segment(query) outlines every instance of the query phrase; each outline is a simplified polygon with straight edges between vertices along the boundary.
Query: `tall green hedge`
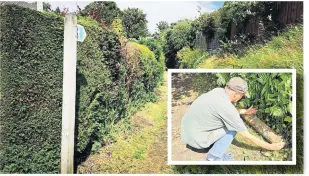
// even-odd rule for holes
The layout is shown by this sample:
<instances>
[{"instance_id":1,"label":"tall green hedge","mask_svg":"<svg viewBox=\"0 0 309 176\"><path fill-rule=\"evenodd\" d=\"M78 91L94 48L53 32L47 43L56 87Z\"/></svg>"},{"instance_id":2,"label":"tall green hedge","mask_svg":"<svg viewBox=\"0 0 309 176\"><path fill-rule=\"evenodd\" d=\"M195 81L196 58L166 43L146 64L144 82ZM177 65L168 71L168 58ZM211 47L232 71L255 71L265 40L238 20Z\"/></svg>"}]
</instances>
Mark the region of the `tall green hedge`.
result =
<instances>
[{"instance_id":1,"label":"tall green hedge","mask_svg":"<svg viewBox=\"0 0 309 176\"><path fill-rule=\"evenodd\" d=\"M16 6L0 6L0 41L1 39L0 48L0 74L1 72L0 83L1 100L0 111L0 170L4 172L19 173L54 173L60 170L61 117L62 92L63 34L63 19L48 15L42 14L36 11Z\"/></svg>"},{"instance_id":2,"label":"tall green hedge","mask_svg":"<svg viewBox=\"0 0 309 176\"><path fill-rule=\"evenodd\" d=\"M96 22L84 18L80 18L77 23L84 25L87 32L87 37L83 43L78 43L77 62L77 95L76 118L78 122L76 130L77 142L77 154L81 155L84 151L89 149L89 145L95 141L98 141L109 137L108 133L116 122L120 119L130 115L127 113L128 107L128 94L124 86L125 82L124 76L126 72L126 66L124 63L124 59L121 54L121 45L116 34L104 30L97 25Z\"/></svg>"},{"instance_id":3,"label":"tall green hedge","mask_svg":"<svg viewBox=\"0 0 309 176\"><path fill-rule=\"evenodd\" d=\"M0 141L0 172L9 173L58 173L60 169L61 119L62 97L63 31L63 18L50 14L42 13L16 6L1 6L1 63L0 67L1 75L0 94L1 98ZM75 151L75 162L79 160L91 147L94 142L110 139L110 131L120 119L127 117L151 98L156 87L160 81L163 69L162 63L156 60L154 54L147 47L140 45L143 50L137 48L133 49L137 57L137 65L140 71L140 75L131 75L132 65L129 60L121 51L127 46L122 46L116 34L102 29L95 21L85 18L79 18L78 23L86 27L87 36L84 42L77 44L77 73ZM129 83L131 80L134 84Z\"/></svg>"}]
</instances>

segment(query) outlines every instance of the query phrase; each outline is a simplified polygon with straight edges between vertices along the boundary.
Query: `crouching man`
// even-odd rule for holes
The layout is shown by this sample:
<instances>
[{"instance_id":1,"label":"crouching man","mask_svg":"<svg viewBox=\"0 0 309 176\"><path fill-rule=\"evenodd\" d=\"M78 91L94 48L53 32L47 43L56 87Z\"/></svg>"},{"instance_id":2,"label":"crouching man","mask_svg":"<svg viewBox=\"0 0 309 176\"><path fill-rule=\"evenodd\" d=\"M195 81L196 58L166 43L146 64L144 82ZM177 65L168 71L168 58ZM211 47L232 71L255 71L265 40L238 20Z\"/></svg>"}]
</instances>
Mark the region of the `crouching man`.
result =
<instances>
[{"instance_id":1,"label":"crouching man","mask_svg":"<svg viewBox=\"0 0 309 176\"><path fill-rule=\"evenodd\" d=\"M250 134L240 116L240 114L255 114L258 110L251 107L248 109L243 109L237 110L233 104L239 101L243 96L247 94L248 89L247 82L238 77L235 77L230 79L225 88L216 88L198 97L192 104L187 112L182 119L181 128L181 138L183 142L196 149L204 149L212 146L207 155L206 160L213 161L231 160L234 158L229 154L225 153L232 142L237 132L249 142L268 150L279 150L284 147L284 142L278 143L273 143L271 144L260 139Z\"/></svg>"}]
</instances>

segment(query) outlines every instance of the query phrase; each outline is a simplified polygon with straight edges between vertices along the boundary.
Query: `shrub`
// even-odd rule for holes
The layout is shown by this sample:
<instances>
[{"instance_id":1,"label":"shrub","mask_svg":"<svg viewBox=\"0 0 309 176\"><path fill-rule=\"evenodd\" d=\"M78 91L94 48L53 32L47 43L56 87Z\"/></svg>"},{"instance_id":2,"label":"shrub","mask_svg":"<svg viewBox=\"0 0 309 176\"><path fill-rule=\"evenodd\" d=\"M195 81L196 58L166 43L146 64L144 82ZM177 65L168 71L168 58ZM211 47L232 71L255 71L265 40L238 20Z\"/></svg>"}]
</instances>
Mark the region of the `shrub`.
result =
<instances>
[{"instance_id":1,"label":"shrub","mask_svg":"<svg viewBox=\"0 0 309 176\"><path fill-rule=\"evenodd\" d=\"M195 68L201 61L205 59L208 55L206 52L203 52L198 49L191 49L187 47L184 48L177 52L177 57L179 58L180 66L178 67L183 68Z\"/></svg>"},{"instance_id":2,"label":"shrub","mask_svg":"<svg viewBox=\"0 0 309 176\"><path fill-rule=\"evenodd\" d=\"M131 100L135 107L138 107L145 103L143 102L136 102L135 100L140 99L138 98L144 97L147 99L154 96L151 93L158 84L162 79L162 75L164 70L164 63L161 61L156 59L154 53L149 50L146 46L130 41L126 43L125 48L124 56L126 60L127 65L129 66L128 71L126 75L126 83L129 94L129 97L133 100Z\"/></svg>"},{"instance_id":3,"label":"shrub","mask_svg":"<svg viewBox=\"0 0 309 176\"><path fill-rule=\"evenodd\" d=\"M163 51L163 48L161 44L158 40L151 38L142 38L137 42L148 47L155 55L155 57L158 63L158 68L156 68L158 73L156 74L161 76L159 80L162 81L163 79L163 72L165 69L165 59Z\"/></svg>"},{"instance_id":4,"label":"shrub","mask_svg":"<svg viewBox=\"0 0 309 176\"><path fill-rule=\"evenodd\" d=\"M163 48L160 43L160 42L155 39L151 38L141 38L141 39L137 41L139 43L146 46L152 51L153 51L157 60L157 61L161 61L163 59L164 62Z\"/></svg>"}]
</instances>

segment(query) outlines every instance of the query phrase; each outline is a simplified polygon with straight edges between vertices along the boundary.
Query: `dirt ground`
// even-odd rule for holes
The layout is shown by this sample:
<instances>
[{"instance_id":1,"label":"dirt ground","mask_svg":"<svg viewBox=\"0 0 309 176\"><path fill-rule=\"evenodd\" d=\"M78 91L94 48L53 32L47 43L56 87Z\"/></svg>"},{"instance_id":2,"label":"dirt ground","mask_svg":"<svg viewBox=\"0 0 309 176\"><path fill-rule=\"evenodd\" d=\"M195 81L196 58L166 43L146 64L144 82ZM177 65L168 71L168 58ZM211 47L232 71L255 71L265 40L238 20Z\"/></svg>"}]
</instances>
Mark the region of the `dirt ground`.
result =
<instances>
[{"instance_id":1,"label":"dirt ground","mask_svg":"<svg viewBox=\"0 0 309 176\"><path fill-rule=\"evenodd\" d=\"M198 93L193 91L192 86L192 79L190 74L173 74L172 79L172 161L201 161L205 160L206 156L207 150L199 150L191 149L184 144L180 138L181 126L181 122L183 115L187 112L192 102L198 97ZM237 135L228 150L228 153L233 153L234 160L239 161L270 161L270 152L261 150L259 147L252 144L248 144L241 136ZM251 134L258 136L254 130L247 126Z\"/></svg>"}]
</instances>

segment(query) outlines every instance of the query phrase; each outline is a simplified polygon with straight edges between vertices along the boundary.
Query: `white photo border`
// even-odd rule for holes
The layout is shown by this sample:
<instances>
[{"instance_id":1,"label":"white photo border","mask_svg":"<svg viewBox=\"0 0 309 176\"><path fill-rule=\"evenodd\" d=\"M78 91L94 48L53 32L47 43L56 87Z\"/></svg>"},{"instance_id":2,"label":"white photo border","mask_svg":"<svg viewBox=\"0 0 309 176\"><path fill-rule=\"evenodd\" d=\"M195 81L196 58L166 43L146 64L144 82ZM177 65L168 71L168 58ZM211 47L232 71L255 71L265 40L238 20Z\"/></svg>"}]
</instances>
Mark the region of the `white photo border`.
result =
<instances>
[{"instance_id":1,"label":"white photo border","mask_svg":"<svg viewBox=\"0 0 309 176\"><path fill-rule=\"evenodd\" d=\"M168 134L168 165L296 165L296 69L168 69L168 124L167 128ZM292 73L292 98L293 96L292 103L292 161L172 161L172 130L171 126L172 120L172 115L171 110L172 106L171 101L172 103L172 81L171 79L172 73Z\"/></svg>"}]
</instances>

